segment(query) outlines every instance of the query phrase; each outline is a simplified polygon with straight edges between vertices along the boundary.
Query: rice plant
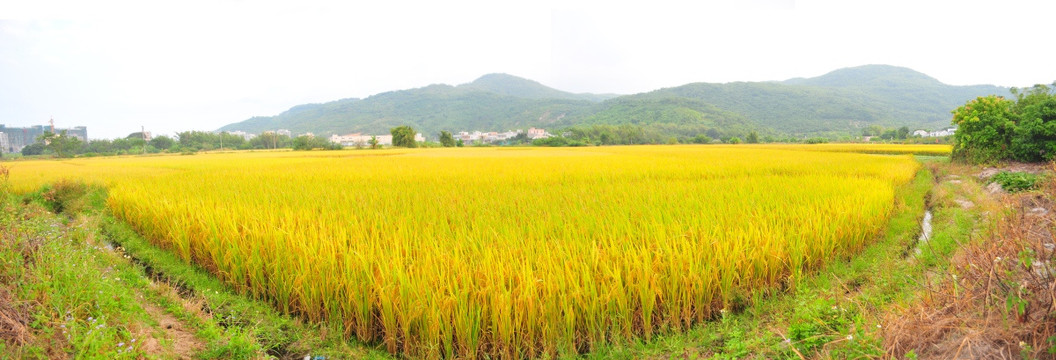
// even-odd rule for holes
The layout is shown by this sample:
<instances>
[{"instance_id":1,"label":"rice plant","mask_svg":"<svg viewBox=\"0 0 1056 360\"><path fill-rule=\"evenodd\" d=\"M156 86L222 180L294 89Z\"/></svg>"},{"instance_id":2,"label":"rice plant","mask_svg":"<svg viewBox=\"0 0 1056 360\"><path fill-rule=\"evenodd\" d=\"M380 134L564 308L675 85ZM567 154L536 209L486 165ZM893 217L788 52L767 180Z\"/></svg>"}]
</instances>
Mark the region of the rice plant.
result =
<instances>
[{"instance_id":1,"label":"rice plant","mask_svg":"<svg viewBox=\"0 0 1056 360\"><path fill-rule=\"evenodd\" d=\"M895 188L912 178L919 166L911 157L807 151L799 147L697 146L639 146L586 148L473 148L300 153L278 152L26 162L12 166L12 185L24 190L63 178L76 178L109 186L108 208L154 242L207 269L243 293L270 300L276 307L311 320L342 323L348 336L382 345L391 353L424 358L528 357L582 353L601 343L627 341L686 328L752 302L752 297L788 284L830 260L856 252L877 237L892 210Z\"/></svg>"}]
</instances>

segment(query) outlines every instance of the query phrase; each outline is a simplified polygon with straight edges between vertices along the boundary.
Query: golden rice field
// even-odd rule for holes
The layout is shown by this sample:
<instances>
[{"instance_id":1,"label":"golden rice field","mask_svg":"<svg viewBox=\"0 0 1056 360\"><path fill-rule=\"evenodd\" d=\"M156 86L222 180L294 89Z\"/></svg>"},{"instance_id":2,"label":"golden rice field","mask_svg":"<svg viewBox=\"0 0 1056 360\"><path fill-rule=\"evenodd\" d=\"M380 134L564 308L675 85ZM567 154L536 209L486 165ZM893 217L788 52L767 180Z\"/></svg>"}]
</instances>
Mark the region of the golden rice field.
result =
<instances>
[{"instance_id":1,"label":"golden rice field","mask_svg":"<svg viewBox=\"0 0 1056 360\"><path fill-rule=\"evenodd\" d=\"M382 344L391 352L416 357L523 357L588 351L598 344L686 329L691 324L713 318L720 310L741 306L752 297L796 278L831 259L857 251L875 239L892 213L895 188L911 180L920 165L910 157L810 151L799 147L697 146L631 146L584 148L479 148L314 152L265 152L20 162L11 164L11 184L24 191L61 178L78 178L108 186L110 209L150 240L211 271L238 290L271 300L277 307L319 321L343 323L348 336Z\"/></svg>"},{"instance_id":2,"label":"golden rice field","mask_svg":"<svg viewBox=\"0 0 1056 360\"><path fill-rule=\"evenodd\" d=\"M933 156L949 156L952 150L952 146L947 144L883 144L861 143L826 143L824 144L798 145L799 144L777 144L751 145L763 148L797 150L817 151L836 152L847 152L877 154L909 154Z\"/></svg>"}]
</instances>

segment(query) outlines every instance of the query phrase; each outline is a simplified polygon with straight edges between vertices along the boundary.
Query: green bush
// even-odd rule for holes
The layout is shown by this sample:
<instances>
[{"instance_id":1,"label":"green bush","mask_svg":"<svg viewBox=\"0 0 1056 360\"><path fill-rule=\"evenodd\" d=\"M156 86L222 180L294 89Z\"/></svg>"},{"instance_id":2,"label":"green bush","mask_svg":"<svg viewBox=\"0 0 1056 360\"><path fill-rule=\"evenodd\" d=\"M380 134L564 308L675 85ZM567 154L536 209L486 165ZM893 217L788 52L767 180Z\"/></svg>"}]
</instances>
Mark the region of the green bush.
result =
<instances>
[{"instance_id":1,"label":"green bush","mask_svg":"<svg viewBox=\"0 0 1056 360\"><path fill-rule=\"evenodd\" d=\"M1036 174L1021 172L1008 172L1004 171L995 175L991 178L991 182L995 182L1001 185L1006 191L1013 192L1036 189L1042 177Z\"/></svg>"},{"instance_id":2,"label":"green bush","mask_svg":"<svg viewBox=\"0 0 1056 360\"><path fill-rule=\"evenodd\" d=\"M1012 88L1011 92L1016 98L1014 102L995 95L977 98L954 110L952 124L959 126L953 137L953 145L952 158L969 163L991 163L1008 160L1014 160L1030 162L1049 161L1056 158L1056 84L1053 87L1039 85L1023 90Z\"/></svg>"}]
</instances>

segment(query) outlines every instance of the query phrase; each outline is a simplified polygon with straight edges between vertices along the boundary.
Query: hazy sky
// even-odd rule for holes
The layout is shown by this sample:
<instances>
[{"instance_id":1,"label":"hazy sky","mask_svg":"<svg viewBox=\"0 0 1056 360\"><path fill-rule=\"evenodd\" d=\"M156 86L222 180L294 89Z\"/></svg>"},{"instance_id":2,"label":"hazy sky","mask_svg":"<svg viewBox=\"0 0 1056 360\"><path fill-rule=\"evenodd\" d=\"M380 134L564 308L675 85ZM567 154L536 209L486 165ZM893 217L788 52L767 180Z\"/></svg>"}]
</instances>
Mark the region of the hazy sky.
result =
<instances>
[{"instance_id":1,"label":"hazy sky","mask_svg":"<svg viewBox=\"0 0 1056 360\"><path fill-rule=\"evenodd\" d=\"M1056 81L1056 50L1051 45L1055 1L783 1L641 2L634 4L565 1L479 2L342 1L94 1L0 0L0 123L11 127L45 123L53 116L58 127L86 125L92 138L125 136L143 126L159 135L184 130L209 130L256 115L275 115L294 105L356 97L438 83L462 84L487 73L502 72L525 77L568 92L636 93L693 82L762 81L817 76L838 68L868 64L887 64L909 67L954 85L989 84L1019 87Z\"/></svg>"}]
</instances>

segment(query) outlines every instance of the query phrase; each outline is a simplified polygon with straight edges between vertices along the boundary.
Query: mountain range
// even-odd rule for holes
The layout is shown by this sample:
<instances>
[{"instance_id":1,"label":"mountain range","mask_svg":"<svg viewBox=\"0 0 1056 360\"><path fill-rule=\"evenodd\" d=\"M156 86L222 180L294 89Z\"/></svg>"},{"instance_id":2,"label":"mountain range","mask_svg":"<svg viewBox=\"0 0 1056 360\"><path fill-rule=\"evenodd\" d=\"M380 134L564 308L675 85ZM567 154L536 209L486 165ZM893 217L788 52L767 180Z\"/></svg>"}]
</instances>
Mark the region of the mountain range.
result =
<instances>
[{"instance_id":1,"label":"mountain range","mask_svg":"<svg viewBox=\"0 0 1056 360\"><path fill-rule=\"evenodd\" d=\"M762 134L796 136L835 136L856 134L869 125L931 130L950 126L951 110L978 96L994 94L1009 96L1010 89L989 85L953 86L911 69L886 65L867 65L841 69L813 78L798 78L777 82L694 83L632 95L572 93L551 88L534 81L505 74L487 74L470 83L454 86L440 84L413 89L385 92L361 99L351 98L324 103L299 105L275 116L256 117L224 126L218 130L257 133L269 130L288 129L295 133L311 132L320 135L360 132L381 134L396 126L410 125L432 139L440 131L500 131L541 127L549 129L596 125L633 125L672 135L692 136L697 133L738 136L754 130Z\"/></svg>"}]
</instances>

